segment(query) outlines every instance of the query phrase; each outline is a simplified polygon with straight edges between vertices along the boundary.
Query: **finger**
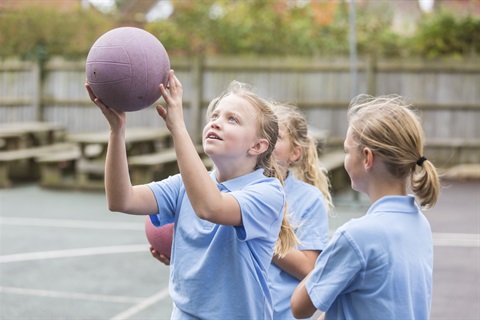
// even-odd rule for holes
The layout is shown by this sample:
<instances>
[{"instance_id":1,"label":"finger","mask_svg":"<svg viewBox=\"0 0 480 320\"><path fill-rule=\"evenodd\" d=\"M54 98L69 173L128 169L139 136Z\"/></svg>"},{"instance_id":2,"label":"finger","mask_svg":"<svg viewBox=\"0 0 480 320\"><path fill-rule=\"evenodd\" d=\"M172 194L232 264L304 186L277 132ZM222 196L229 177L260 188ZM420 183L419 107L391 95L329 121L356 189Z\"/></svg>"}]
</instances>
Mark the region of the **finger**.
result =
<instances>
[{"instance_id":1,"label":"finger","mask_svg":"<svg viewBox=\"0 0 480 320\"><path fill-rule=\"evenodd\" d=\"M167 114L167 112L165 108L162 107L164 106L159 105L157 106L156 107L157 112L165 121Z\"/></svg>"},{"instance_id":2,"label":"finger","mask_svg":"<svg viewBox=\"0 0 480 320\"><path fill-rule=\"evenodd\" d=\"M166 265L170 265L170 259L164 255L160 254L160 256L159 260Z\"/></svg>"},{"instance_id":3,"label":"finger","mask_svg":"<svg viewBox=\"0 0 480 320\"><path fill-rule=\"evenodd\" d=\"M170 95L168 93L163 85L164 84L160 84L160 88L161 94L164 99L167 103L167 105L172 103L173 102Z\"/></svg>"},{"instance_id":4,"label":"finger","mask_svg":"<svg viewBox=\"0 0 480 320\"><path fill-rule=\"evenodd\" d=\"M182 85L181 83L174 73L173 69L172 72L171 84L172 83L173 83L176 91L180 91L182 89Z\"/></svg>"},{"instance_id":5,"label":"finger","mask_svg":"<svg viewBox=\"0 0 480 320\"><path fill-rule=\"evenodd\" d=\"M101 112L107 112L112 110L106 106L97 98L96 98L93 100L96 105L103 111Z\"/></svg>"},{"instance_id":6,"label":"finger","mask_svg":"<svg viewBox=\"0 0 480 320\"><path fill-rule=\"evenodd\" d=\"M169 90L176 89L177 84L176 77L175 77L173 69L170 69L169 74L169 79L168 84Z\"/></svg>"},{"instance_id":7,"label":"finger","mask_svg":"<svg viewBox=\"0 0 480 320\"><path fill-rule=\"evenodd\" d=\"M160 255L155 249L151 248L150 251L153 257L157 259L157 260L161 260Z\"/></svg>"},{"instance_id":8,"label":"finger","mask_svg":"<svg viewBox=\"0 0 480 320\"><path fill-rule=\"evenodd\" d=\"M89 84L87 83L85 83L85 86L89 95L90 98L93 102L96 98L96 97L91 88Z\"/></svg>"},{"instance_id":9,"label":"finger","mask_svg":"<svg viewBox=\"0 0 480 320\"><path fill-rule=\"evenodd\" d=\"M168 95L167 91L164 86L163 84L160 84L159 88L162 96Z\"/></svg>"}]
</instances>

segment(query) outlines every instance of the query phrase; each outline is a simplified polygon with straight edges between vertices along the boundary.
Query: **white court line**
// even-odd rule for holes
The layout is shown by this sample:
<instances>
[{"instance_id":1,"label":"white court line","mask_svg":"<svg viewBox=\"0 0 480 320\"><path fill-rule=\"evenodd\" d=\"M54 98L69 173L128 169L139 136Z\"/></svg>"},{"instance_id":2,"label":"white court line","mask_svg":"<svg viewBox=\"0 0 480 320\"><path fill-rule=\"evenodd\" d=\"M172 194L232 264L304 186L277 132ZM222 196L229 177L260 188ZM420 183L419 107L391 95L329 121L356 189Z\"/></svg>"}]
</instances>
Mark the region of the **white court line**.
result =
<instances>
[{"instance_id":1,"label":"white court line","mask_svg":"<svg viewBox=\"0 0 480 320\"><path fill-rule=\"evenodd\" d=\"M128 319L134 315L140 312L154 304L164 299L169 296L168 288L165 289L150 297L122 312L113 317L111 320L123 320Z\"/></svg>"},{"instance_id":2,"label":"white court line","mask_svg":"<svg viewBox=\"0 0 480 320\"><path fill-rule=\"evenodd\" d=\"M49 251L25 253L20 254L4 255L0 256L0 264L5 263L18 262L23 261L42 260L47 259L62 258L97 255L112 254L122 253L141 252L148 252L148 243L143 244L131 245L102 247L84 248L64 250Z\"/></svg>"},{"instance_id":3,"label":"white court line","mask_svg":"<svg viewBox=\"0 0 480 320\"><path fill-rule=\"evenodd\" d=\"M128 303L138 303L143 302L145 298L138 297L116 296L105 295L89 294L69 292L64 292L47 290L31 289L12 287L0 287L0 292L4 293L24 295L43 297L56 298L73 299L94 301L101 302Z\"/></svg>"},{"instance_id":4,"label":"white court line","mask_svg":"<svg viewBox=\"0 0 480 320\"><path fill-rule=\"evenodd\" d=\"M453 233L433 233L433 242L434 246L455 247L480 247L480 234L475 234Z\"/></svg>"},{"instance_id":5,"label":"white court line","mask_svg":"<svg viewBox=\"0 0 480 320\"><path fill-rule=\"evenodd\" d=\"M0 225L26 226L43 227L77 228L96 229L132 230L144 230L144 223L121 222L109 221L83 220L55 219L27 218L23 217L0 217Z\"/></svg>"},{"instance_id":6,"label":"white court line","mask_svg":"<svg viewBox=\"0 0 480 320\"><path fill-rule=\"evenodd\" d=\"M144 223L123 222L107 221L85 220L50 219L31 218L21 217L0 217L0 225L12 225L25 226L48 227L74 228L95 229L128 230L144 230ZM434 246L470 247L480 247L480 234L449 233L433 233L433 240Z\"/></svg>"}]
</instances>

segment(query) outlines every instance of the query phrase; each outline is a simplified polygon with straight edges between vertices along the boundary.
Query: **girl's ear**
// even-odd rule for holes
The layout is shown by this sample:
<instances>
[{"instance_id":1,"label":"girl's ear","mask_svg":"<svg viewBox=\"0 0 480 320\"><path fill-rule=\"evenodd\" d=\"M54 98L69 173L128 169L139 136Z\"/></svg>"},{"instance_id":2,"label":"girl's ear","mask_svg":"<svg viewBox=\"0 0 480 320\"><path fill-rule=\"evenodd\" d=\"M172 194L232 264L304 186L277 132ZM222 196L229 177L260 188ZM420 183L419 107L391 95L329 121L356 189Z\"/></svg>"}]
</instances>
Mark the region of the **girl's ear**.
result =
<instances>
[{"instance_id":1,"label":"girl's ear","mask_svg":"<svg viewBox=\"0 0 480 320\"><path fill-rule=\"evenodd\" d=\"M294 148L290 154L289 158L289 162L292 163L296 161L301 155L302 151L302 148L299 146L298 146Z\"/></svg>"},{"instance_id":2,"label":"girl's ear","mask_svg":"<svg viewBox=\"0 0 480 320\"><path fill-rule=\"evenodd\" d=\"M269 144L267 139L259 139L248 151L249 154L252 155L256 156L265 152L268 148Z\"/></svg>"},{"instance_id":3,"label":"girl's ear","mask_svg":"<svg viewBox=\"0 0 480 320\"><path fill-rule=\"evenodd\" d=\"M374 156L373 152L370 148L366 147L363 150L363 158L365 170L368 171L372 169L374 164Z\"/></svg>"}]
</instances>

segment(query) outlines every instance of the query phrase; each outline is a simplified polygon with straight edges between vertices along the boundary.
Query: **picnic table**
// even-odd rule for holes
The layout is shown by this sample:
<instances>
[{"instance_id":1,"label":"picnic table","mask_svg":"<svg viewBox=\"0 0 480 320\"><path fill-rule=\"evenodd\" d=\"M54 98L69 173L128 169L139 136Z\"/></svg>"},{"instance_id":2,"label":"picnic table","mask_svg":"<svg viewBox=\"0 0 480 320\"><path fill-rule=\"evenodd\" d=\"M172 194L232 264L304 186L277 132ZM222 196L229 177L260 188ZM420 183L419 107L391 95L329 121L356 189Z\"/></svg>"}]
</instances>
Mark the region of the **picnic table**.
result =
<instances>
[{"instance_id":1,"label":"picnic table","mask_svg":"<svg viewBox=\"0 0 480 320\"><path fill-rule=\"evenodd\" d=\"M65 140L78 144L79 148L79 153L75 168L76 178L76 186L82 188L95 189L104 188L104 184L103 180L106 155L109 139L109 131L103 131L99 132L79 133L68 134ZM132 128L127 128L125 134L125 140L128 157L154 153L163 148L171 147L172 143L170 132L165 128L151 128L136 127Z\"/></svg>"},{"instance_id":2,"label":"picnic table","mask_svg":"<svg viewBox=\"0 0 480 320\"><path fill-rule=\"evenodd\" d=\"M52 144L57 141L62 140L65 133L65 129L64 126L58 123L37 121L35 122L14 122L0 125L0 150L10 150Z\"/></svg>"},{"instance_id":3,"label":"picnic table","mask_svg":"<svg viewBox=\"0 0 480 320\"><path fill-rule=\"evenodd\" d=\"M38 168L35 164L35 159L45 155L75 147L62 141L65 133L65 128L61 125L57 123L43 122L15 122L0 125L0 187L8 187L12 185L11 177L29 179L35 178L39 175Z\"/></svg>"}]
</instances>

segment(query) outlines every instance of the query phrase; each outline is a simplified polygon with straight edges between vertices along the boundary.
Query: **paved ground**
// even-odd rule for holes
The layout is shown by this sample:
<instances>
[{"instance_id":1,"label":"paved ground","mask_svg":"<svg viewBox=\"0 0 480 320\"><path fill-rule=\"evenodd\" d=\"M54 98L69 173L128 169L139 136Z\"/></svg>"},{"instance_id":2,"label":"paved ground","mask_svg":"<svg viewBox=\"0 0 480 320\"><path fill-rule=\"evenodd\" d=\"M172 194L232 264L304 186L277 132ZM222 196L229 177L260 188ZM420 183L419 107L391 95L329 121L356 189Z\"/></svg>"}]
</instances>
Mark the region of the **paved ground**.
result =
<instances>
[{"instance_id":1,"label":"paved ground","mask_svg":"<svg viewBox=\"0 0 480 320\"><path fill-rule=\"evenodd\" d=\"M108 212L103 193L44 190L33 183L0 190L0 319L169 319L171 303L168 293L168 268L151 258L143 229L143 218ZM434 231L435 249L434 292L431 319L480 319L480 180L466 182L451 182L443 192L437 207L426 213ZM336 196L337 217L331 220L332 230L349 219L364 213L368 203L362 196L358 201L354 195L349 193Z\"/></svg>"}]
</instances>

